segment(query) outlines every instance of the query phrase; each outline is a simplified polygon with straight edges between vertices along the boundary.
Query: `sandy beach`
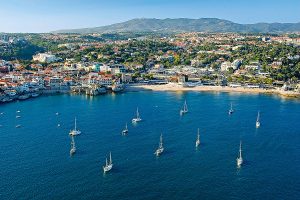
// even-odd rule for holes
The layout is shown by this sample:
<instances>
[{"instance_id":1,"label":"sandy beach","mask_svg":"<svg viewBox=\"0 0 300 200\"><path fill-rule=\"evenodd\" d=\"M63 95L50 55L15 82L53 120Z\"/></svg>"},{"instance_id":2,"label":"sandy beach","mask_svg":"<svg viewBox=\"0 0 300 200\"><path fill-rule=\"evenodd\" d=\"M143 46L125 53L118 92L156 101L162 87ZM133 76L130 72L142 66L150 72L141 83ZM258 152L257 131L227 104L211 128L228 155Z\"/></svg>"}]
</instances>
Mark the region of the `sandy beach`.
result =
<instances>
[{"instance_id":1,"label":"sandy beach","mask_svg":"<svg viewBox=\"0 0 300 200\"><path fill-rule=\"evenodd\" d=\"M250 93L257 94L261 93L266 94L275 94L287 97L293 97L300 98L300 93L295 92L291 91L285 91L274 89L251 88L240 87L232 88L234 87L222 86L202 86L188 87L184 87L181 85L174 83L170 83L166 84L160 85L155 85L139 84L129 85L126 87L126 91L139 91L143 90L160 91L172 91L176 92L181 91L189 91L210 92L223 92L244 93Z\"/></svg>"}]
</instances>

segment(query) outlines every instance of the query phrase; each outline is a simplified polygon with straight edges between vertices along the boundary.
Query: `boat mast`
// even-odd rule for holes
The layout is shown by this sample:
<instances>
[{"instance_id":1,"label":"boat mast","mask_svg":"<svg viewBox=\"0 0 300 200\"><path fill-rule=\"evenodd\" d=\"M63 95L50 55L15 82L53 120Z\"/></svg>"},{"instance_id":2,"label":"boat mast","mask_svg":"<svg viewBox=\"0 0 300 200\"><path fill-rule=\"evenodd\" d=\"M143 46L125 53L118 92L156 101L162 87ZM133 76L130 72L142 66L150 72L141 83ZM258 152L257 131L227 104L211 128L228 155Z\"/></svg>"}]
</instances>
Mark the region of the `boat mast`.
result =
<instances>
[{"instance_id":1,"label":"boat mast","mask_svg":"<svg viewBox=\"0 0 300 200\"><path fill-rule=\"evenodd\" d=\"M106 166L108 166L108 161L106 157Z\"/></svg>"},{"instance_id":2,"label":"boat mast","mask_svg":"<svg viewBox=\"0 0 300 200\"><path fill-rule=\"evenodd\" d=\"M73 135L71 138L72 138L71 145L72 143L72 149L76 148L75 147L75 143Z\"/></svg>"},{"instance_id":3,"label":"boat mast","mask_svg":"<svg viewBox=\"0 0 300 200\"><path fill-rule=\"evenodd\" d=\"M240 144L239 155L240 160L242 157L242 142L240 140Z\"/></svg>"},{"instance_id":4,"label":"boat mast","mask_svg":"<svg viewBox=\"0 0 300 200\"><path fill-rule=\"evenodd\" d=\"M137 118L139 118L139 114L138 107L137 108Z\"/></svg>"},{"instance_id":5,"label":"boat mast","mask_svg":"<svg viewBox=\"0 0 300 200\"><path fill-rule=\"evenodd\" d=\"M259 113L258 111L257 122L259 122L260 115L260 111Z\"/></svg>"},{"instance_id":6,"label":"boat mast","mask_svg":"<svg viewBox=\"0 0 300 200\"><path fill-rule=\"evenodd\" d=\"M161 133L160 139L159 148L162 148L163 146L163 140L162 135Z\"/></svg>"},{"instance_id":7,"label":"boat mast","mask_svg":"<svg viewBox=\"0 0 300 200\"><path fill-rule=\"evenodd\" d=\"M75 132L76 130L76 116L75 118Z\"/></svg>"},{"instance_id":8,"label":"boat mast","mask_svg":"<svg viewBox=\"0 0 300 200\"><path fill-rule=\"evenodd\" d=\"M198 127L198 130L197 141L201 142L200 141L200 132Z\"/></svg>"},{"instance_id":9,"label":"boat mast","mask_svg":"<svg viewBox=\"0 0 300 200\"><path fill-rule=\"evenodd\" d=\"M110 154L110 164L112 164L112 160L111 151Z\"/></svg>"},{"instance_id":10,"label":"boat mast","mask_svg":"<svg viewBox=\"0 0 300 200\"><path fill-rule=\"evenodd\" d=\"M185 99L184 110L187 111L188 110L186 101Z\"/></svg>"}]
</instances>

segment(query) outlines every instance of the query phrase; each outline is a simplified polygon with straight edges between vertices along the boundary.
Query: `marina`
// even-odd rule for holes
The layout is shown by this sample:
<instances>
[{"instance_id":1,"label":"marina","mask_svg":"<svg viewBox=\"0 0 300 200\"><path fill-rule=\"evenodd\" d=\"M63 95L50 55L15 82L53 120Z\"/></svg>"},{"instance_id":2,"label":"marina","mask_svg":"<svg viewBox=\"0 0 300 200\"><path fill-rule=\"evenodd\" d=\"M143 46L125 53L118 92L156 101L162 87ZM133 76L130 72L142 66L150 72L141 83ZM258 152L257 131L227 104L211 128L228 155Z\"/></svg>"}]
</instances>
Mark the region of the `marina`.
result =
<instances>
[{"instance_id":1,"label":"marina","mask_svg":"<svg viewBox=\"0 0 300 200\"><path fill-rule=\"evenodd\" d=\"M92 199L114 199L121 198L130 199L131 192L136 192L139 197L155 199L157 197L154 192L147 196L147 192L156 191L161 195L166 194L162 199L175 199L187 193L192 199L198 197L200 191L203 199L216 196L225 196L229 199L234 198L249 199L261 197L268 199L293 199L300 194L295 191L299 182L297 169L299 149L297 143L300 139L297 130L299 130L299 102L291 100L282 101L271 96L261 95L237 95L190 92L186 93L160 92L129 92L114 96L106 95L90 99L86 97L65 95L42 97L33 102L25 101L14 104L7 104L2 107L0 121L1 126L0 150L7 153L2 158L5 165L0 166L0 175L4 181L0 183L2 198L7 199L18 199L24 195L28 199L71 199L83 194L83 198ZM142 110L143 122L137 126L129 125L124 129L125 121L132 119L132 111L137 109L136 104ZM189 104L189 108L194 111L183 117L178 116L178 110L186 99ZM264 126L258 129L253 126L253 122L257 116L257 110L263 111ZM228 106L232 102L240 111L229 117ZM243 141L243 161L239 168L237 158L240 158L239 142ZM84 132L80 137L69 136L69 129ZM126 137L120 137L120 130L130 129L130 134ZM288 188L281 188L281 184L288 181L295 183ZM12 196L4 191L9 191L9 185L13 185L14 192ZM291 170L295 172L294 178L287 178ZM173 194L175 185L180 188L177 195ZM199 137L201 132L201 142L195 152ZM289 151L289 158L284 159L285 151ZM153 153L160 149L158 159ZM17 109L17 115L22 114L22 118L15 119ZM49 194L50 188L54 188L55 193ZM53 102L59 102L52 111ZM74 191L74 184L80 186ZM24 193L24 183L28 192ZM198 193L189 192L191 188ZM19 130L14 126L22 125ZM287 128L293 123L293 128ZM113 153L111 160L109 152ZM219 190L214 189L218 184ZM272 187L265 187L266 183ZM160 178L166 181L159 182ZM77 119L75 125L74 115ZM56 128L59 122L60 128Z\"/></svg>"}]
</instances>

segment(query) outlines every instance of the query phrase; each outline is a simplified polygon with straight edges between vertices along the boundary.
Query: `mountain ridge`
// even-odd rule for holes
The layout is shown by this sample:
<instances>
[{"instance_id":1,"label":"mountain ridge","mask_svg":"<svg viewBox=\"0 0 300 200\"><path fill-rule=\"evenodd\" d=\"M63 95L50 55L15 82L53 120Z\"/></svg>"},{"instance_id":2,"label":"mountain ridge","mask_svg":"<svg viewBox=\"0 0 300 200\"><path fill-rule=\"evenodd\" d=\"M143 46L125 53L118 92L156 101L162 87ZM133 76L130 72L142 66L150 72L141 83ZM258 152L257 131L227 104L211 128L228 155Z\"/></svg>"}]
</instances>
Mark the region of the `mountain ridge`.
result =
<instances>
[{"instance_id":1,"label":"mountain ridge","mask_svg":"<svg viewBox=\"0 0 300 200\"><path fill-rule=\"evenodd\" d=\"M300 22L296 23L267 23L263 22L252 24L241 24L237 23L227 20L215 18L201 18L197 19L183 18L168 18L164 19L148 18L136 18L127 21L104 26L94 27L89 28L67 29L54 31L51 33L79 33L83 34L92 33L109 33L132 32L160 32L169 33L192 32L218 32L222 33L227 32L252 33L275 33L296 32L300 32Z\"/></svg>"}]
</instances>

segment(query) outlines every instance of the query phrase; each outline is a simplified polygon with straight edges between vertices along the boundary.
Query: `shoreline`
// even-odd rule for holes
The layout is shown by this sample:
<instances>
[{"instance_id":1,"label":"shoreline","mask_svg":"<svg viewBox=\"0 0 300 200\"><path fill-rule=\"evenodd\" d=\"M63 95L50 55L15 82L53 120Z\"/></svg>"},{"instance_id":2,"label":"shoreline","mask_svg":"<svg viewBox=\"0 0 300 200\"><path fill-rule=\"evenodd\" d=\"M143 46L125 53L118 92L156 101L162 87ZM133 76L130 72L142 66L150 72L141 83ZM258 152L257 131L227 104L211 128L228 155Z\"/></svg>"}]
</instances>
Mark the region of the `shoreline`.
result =
<instances>
[{"instance_id":1,"label":"shoreline","mask_svg":"<svg viewBox=\"0 0 300 200\"><path fill-rule=\"evenodd\" d=\"M125 85L123 92L133 92L146 91L169 92L186 92L190 91L193 92L197 92L228 93L251 94L259 94L276 95L283 98L289 98L300 99L300 93L293 91L284 91L277 89L273 89L251 88L240 87L218 86L202 86L188 87L184 87L181 85L174 83L169 83L167 84L158 85L138 84L129 84ZM39 94L39 97L49 96L56 95L67 94L71 95L72 94L70 90L46 90ZM26 99L22 100L17 99L9 102L0 102L0 104L4 104L16 101L23 101L28 100ZM27 99L33 99L38 98L38 97L31 97Z\"/></svg>"},{"instance_id":2,"label":"shoreline","mask_svg":"<svg viewBox=\"0 0 300 200\"><path fill-rule=\"evenodd\" d=\"M181 85L173 83L167 83L169 84L159 85L127 85L125 89L125 91L159 91L180 92L190 91L203 92L218 92L233 93L237 93L258 94L273 94L278 95L284 97L296 98L300 98L300 93L299 93L292 91L283 91L276 89L271 89L253 88L235 87L235 88L227 86L202 86L188 87L184 87Z\"/></svg>"}]
</instances>

